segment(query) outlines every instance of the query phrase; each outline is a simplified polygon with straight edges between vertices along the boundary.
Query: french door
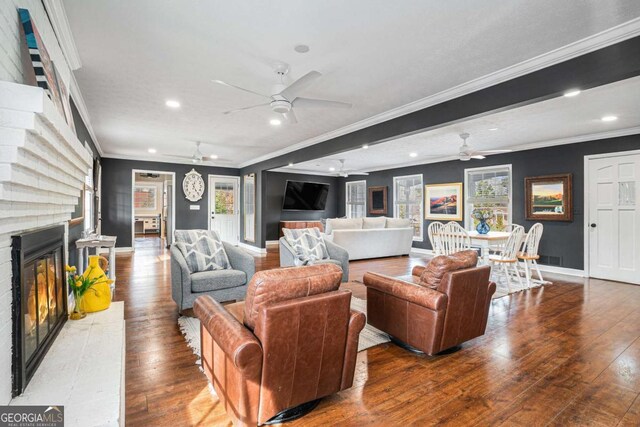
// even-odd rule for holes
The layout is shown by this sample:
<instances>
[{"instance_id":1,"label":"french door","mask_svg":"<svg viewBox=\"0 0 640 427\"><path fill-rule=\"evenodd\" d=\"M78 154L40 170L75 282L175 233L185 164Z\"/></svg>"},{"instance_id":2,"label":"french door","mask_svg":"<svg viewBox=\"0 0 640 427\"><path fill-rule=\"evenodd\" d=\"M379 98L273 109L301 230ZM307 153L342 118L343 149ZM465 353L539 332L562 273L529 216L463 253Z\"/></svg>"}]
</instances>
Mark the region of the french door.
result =
<instances>
[{"instance_id":1,"label":"french door","mask_svg":"<svg viewBox=\"0 0 640 427\"><path fill-rule=\"evenodd\" d=\"M640 210L638 206L640 199L640 152L631 153L614 153L607 157L595 156L587 160L588 176L587 190L588 204L588 214L586 219L589 265L589 276L598 278L640 284Z\"/></svg>"},{"instance_id":2,"label":"french door","mask_svg":"<svg viewBox=\"0 0 640 427\"><path fill-rule=\"evenodd\" d=\"M239 206L239 187L240 181L239 177L225 176L209 175L209 210L210 214L209 229L217 232L222 240L234 244L238 244L239 240L239 221L240 217Z\"/></svg>"}]
</instances>

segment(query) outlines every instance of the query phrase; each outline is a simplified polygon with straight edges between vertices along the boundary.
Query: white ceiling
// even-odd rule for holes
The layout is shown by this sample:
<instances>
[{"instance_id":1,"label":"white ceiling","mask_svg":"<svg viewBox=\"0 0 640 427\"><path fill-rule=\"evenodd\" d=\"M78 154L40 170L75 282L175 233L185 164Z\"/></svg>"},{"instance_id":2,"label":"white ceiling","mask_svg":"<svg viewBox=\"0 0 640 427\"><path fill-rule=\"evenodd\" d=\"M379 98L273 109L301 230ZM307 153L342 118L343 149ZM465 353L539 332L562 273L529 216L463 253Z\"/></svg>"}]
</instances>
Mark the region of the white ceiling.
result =
<instances>
[{"instance_id":1,"label":"white ceiling","mask_svg":"<svg viewBox=\"0 0 640 427\"><path fill-rule=\"evenodd\" d=\"M365 0L306 2L292 0L231 2L227 1L87 0L63 0L83 66L75 72L98 139L106 155L169 161L165 155L192 155L194 139L212 143L201 148L204 154L218 154L218 164L237 166L373 116L435 94L581 40L640 16L640 3L636 0L595 0L575 2L548 0L423 1ZM290 82L313 69L324 74L304 95L354 103L352 110L298 109L299 124L274 128L267 123L273 114L267 108L222 116L223 111L262 102L259 97L210 82L215 78L266 93L275 81L272 66L277 60L291 64ZM174 111L163 105L167 99L178 99L183 107ZM295 53L293 47L302 42L312 49L306 54ZM158 149L158 155L147 154L149 147Z\"/></svg>"},{"instance_id":2,"label":"white ceiling","mask_svg":"<svg viewBox=\"0 0 640 427\"><path fill-rule=\"evenodd\" d=\"M430 131L374 145L365 150L359 149L278 169L280 171L321 174L330 174L329 167L335 167L337 172L340 166L339 159L345 159L345 169L373 171L417 164L432 163L456 158L461 142L459 133L470 132L469 145L476 150L509 149L519 150L585 141L620 134L640 133L640 76L630 79L591 89L571 98L562 96L549 100L440 128ZM619 119L612 122L602 122L601 117L614 114ZM409 153L416 153L417 157L411 158Z\"/></svg>"}]
</instances>

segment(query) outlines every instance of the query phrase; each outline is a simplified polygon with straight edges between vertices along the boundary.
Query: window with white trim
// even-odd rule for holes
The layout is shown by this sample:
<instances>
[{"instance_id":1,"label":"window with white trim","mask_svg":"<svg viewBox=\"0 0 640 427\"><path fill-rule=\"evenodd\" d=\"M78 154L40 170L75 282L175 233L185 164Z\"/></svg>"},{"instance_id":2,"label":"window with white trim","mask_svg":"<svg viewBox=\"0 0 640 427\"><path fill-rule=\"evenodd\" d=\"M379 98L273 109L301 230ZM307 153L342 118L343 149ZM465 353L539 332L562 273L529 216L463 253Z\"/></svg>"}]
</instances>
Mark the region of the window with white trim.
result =
<instances>
[{"instance_id":1,"label":"window with white trim","mask_svg":"<svg viewBox=\"0 0 640 427\"><path fill-rule=\"evenodd\" d=\"M488 167L465 169L465 228L471 230L475 229L479 221L473 214L477 212L491 215L487 221L493 231L505 231L512 221L512 169L510 164Z\"/></svg>"},{"instance_id":2,"label":"window with white trim","mask_svg":"<svg viewBox=\"0 0 640 427\"><path fill-rule=\"evenodd\" d=\"M354 181L346 183L346 214L347 218L360 218L366 216L366 181L362 180L363 181Z\"/></svg>"},{"instance_id":3,"label":"window with white trim","mask_svg":"<svg viewBox=\"0 0 640 427\"><path fill-rule=\"evenodd\" d=\"M423 241L423 187L422 174L416 175L393 177L393 182L394 217L410 219L414 232L413 241Z\"/></svg>"}]
</instances>

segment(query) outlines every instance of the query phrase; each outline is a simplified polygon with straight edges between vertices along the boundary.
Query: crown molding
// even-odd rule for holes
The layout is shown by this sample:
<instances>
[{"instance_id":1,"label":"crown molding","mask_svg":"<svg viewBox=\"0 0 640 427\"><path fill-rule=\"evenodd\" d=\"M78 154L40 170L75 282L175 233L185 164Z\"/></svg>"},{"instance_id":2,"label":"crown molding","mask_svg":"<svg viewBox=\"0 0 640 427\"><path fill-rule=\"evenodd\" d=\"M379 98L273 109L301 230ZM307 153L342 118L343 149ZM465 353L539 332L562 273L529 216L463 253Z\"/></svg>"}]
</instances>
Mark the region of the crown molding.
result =
<instances>
[{"instance_id":1,"label":"crown molding","mask_svg":"<svg viewBox=\"0 0 640 427\"><path fill-rule=\"evenodd\" d=\"M43 2L62 51L67 61L69 66L72 71L78 69L82 66L80 58L67 17L65 9L62 0L43 0Z\"/></svg>"},{"instance_id":2,"label":"crown molding","mask_svg":"<svg viewBox=\"0 0 640 427\"><path fill-rule=\"evenodd\" d=\"M575 42L484 76L432 95L343 127L289 146L283 149L243 162L238 166L242 168L335 138L420 110L472 93L568 60L640 35L640 17Z\"/></svg>"},{"instance_id":3,"label":"crown molding","mask_svg":"<svg viewBox=\"0 0 640 427\"><path fill-rule=\"evenodd\" d=\"M212 160L203 160L203 163L195 164L190 160L181 158L173 157L169 155L159 158L152 155L145 155L133 157L131 155L127 155L111 153L104 153L103 158L127 160L139 162L143 161L147 162L151 162L173 164L180 164L191 165L195 167L203 166L230 169L239 169L238 165L227 163L222 164L219 162L217 163Z\"/></svg>"}]
</instances>

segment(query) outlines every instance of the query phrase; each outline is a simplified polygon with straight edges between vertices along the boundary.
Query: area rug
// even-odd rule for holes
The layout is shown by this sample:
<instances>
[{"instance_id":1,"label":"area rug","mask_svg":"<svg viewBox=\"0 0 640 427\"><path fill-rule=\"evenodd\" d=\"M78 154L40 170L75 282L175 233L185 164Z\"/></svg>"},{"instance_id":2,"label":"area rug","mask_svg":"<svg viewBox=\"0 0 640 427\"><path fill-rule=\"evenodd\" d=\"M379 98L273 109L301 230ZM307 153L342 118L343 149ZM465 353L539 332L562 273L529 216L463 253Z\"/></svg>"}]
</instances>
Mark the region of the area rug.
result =
<instances>
[{"instance_id":1,"label":"area rug","mask_svg":"<svg viewBox=\"0 0 640 427\"><path fill-rule=\"evenodd\" d=\"M201 353L200 344L200 323L197 318L186 316L179 316L178 323L181 331L188 345L199 358ZM367 324L360 334L358 346L358 352L386 342L390 342L389 336L383 332ZM366 301L358 298L352 297L351 304L351 309L363 312L366 316ZM196 364L200 364L200 358Z\"/></svg>"}]
</instances>

